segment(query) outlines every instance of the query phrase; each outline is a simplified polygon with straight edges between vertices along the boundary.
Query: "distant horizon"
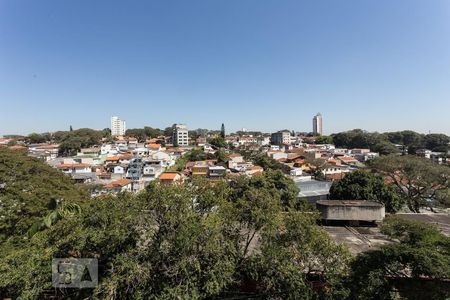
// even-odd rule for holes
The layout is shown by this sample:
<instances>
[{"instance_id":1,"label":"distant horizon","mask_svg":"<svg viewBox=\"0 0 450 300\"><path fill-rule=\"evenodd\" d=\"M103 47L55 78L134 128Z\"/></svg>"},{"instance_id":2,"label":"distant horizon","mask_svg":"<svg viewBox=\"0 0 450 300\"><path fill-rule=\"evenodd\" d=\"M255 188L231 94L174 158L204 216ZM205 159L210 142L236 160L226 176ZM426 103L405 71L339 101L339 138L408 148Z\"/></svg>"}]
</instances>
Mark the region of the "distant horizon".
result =
<instances>
[{"instance_id":1,"label":"distant horizon","mask_svg":"<svg viewBox=\"0 0 450 300\"><path fill-rule=\"evenodd\" d=\"M164 128L176 122L187 124L189 128L219 128L224 122L229 132L244 128L272 133L283 128L308 132L312 130L312 117L318 112L322 112L325 135L357 128L379 132L411 130L425 134L429 132L450 134L450 1L443 0L427 1L417 0L343 1L324 0L319 2L266 0L226 1L193 0L189 1L90 1L25 0L21 1L0 1L0 135L64 130L70 126L100 129L109 127L109 117L116 115L127 121L127 128L141 128L145 125L157 128Z\"/></svg>"},{"instance_id":2,"label":"distant horizon","mask_svg":"<svg viewBox=\"0 0 450 300\"><path fill-rule=\"evenodd\" d=\"M248 132L252 132L273 133L282 130L286 130L298 132L308 133L312 133L312 127L308 130L301 130L299 129L282 127L274 130L267 131L253 128L241 127L235 130L228 129L227 125L228 124L224 123L226 132L227 135L231 133L236 133L244 129ZM86 128L96 130L102 130L106 128L110 129L110 126L106 126L101 128L85 127L76 127L70 125L65 129L60 128L60 129L45 131L33 131L22 133L0 133L0 137L2 136L17 135L26 136L33 133L43 134L44 133L53 133L59 131L69 131L71 126L73 130L81 129ZM389 130L385 131L377 130L368 130L364 128L351 128L346 130L329 132L325 130L323 134L325 136L342 132L354 130L359 129L369 132L376 132L381 133L392 132L396 132L408 130L414 131L420 134L445 134L450 136L449 132L423 132L415 130L409 128L397 130ZM128 127L125 129L137 129L147 127L164 130L165 128L170 127L174 124L185 124L189 131L200 129L206 129L212 131L220 131L221 122L217 128L199 127L191 127L187 124L182 122L174 122L168 125L160 127L156 126L146 125L134 127ZM128 124L128 120L123 120L126 121Z\"/></svg>"}]
</instances>

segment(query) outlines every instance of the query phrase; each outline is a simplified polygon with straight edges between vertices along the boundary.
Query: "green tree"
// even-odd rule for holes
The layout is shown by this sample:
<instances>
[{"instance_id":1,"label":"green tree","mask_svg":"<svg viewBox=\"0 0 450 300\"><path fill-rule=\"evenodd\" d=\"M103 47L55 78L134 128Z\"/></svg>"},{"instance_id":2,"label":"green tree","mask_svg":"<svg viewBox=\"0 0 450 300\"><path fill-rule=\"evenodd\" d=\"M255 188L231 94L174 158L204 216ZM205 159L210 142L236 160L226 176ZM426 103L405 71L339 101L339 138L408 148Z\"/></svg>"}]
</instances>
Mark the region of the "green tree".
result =
<instances>
[{"instance_id":1,"label":"green tree","mask_svg":"<svg viewBox=\"0 0 450 300\"><path fill-rule=\"evenodd\" d=\"M227 145L227 143L224 138L223 138L219 136L208 140L209 143L216 148L225 148Z\"/></svg>"},{"instance_id":2,"label":"green tree","mask_svg":"<svg viewBox=\"0 0 450 300\"><path fill-rule=\"evenodd\" d=\"M333 183L330 189L330 199L341 200L369 200L378 202L384 204L388 212L397 212L402 206L402 201L392 186L386 184L381 176L373 174L363 170L358 170L348 174L342 179Z\"/></svg>"},{"instance_id":3,"label":"green tree","mask_svg":"<svg viewBox=\"0 0 450 300\"><path fill-rule=\"evenodd\" d=\"M226 135L225 132L225 126L222 122L221 129L221 135L220 135L224 140Z\"/></svg>"},{"instance_id":4,"label":"green tree","mask_svg":"<svg viewBox=\"0 0 450 300\"><path fill-rule=\"evenodd\" d=\"M416 150L424 147L424 145L423 141L424 135L418 133L410 130L404 130L406 131L393 132L389 132L384 134L391 143L403 145L407 149L409 153L413 154L417 151Z\"/></svg>"},{"instance_id":5,"label":"green tree","mask_svg":"<svg viewBox=\"0 0 450 300\"><path fill-rule=\"evenodd\" d=\"M321 135L323 136L319 136L315 139L315 143L318 144L332 144L333 142L333 138L331 136Z\"/></svg>"},{"instance_id":6,"label":"green tree","mask_svg":"<svg viewBox=\"0 0 450 300\"><path fill-rule=\"evenodd\" d=\"M404 220L394 216L385 219L382 229L383 233L398 241L384 246L379 249L360 254L352 263L351 274L349 282L349 286L352 291L352 299L448 299L450 295L450 289L446 281L450 276L450 238L442 234L435 226L424 223Z\"/></svg>"},{"instance_id":7,"label":"green tree","mask_svg":"<svg viewBox=\"0 0 450 300\"><path fill-rule=\"evenodd\" d=\"M164 132L164 136L168 137L172 137L173 135L173 126L175 125L174 123L171 127L167 127L165 128L163 134Z\"/></svg>"},{"instance_id":8,"label":"green tree","mask_svg":"<svg viewBox=\"0 0 450 300\"><path fill-rule=\"evenodd\" d=\"M65 155L75 155L81 148L94 146L100 143L102 138L107 136L107 132L100 130L95 130L87 128L83 128L72 131L67 132L56 132L54 135L55 142L60 143L60 154Z\"/></svg>"},{"instance_id":9,"label":"green tree","mask_svg":"<svg viewBox=\"0 0 450 300\"><path fill-rule=\"evenodd\" d=\"M265 175L253 178L243 176L232 180L211 183L206 180L196 179L184 185L165 186L155 182L151 183L144 192L134 195L126 193L96 197L95 201L80 201L78 213L55 217L50 216L51 226L46 226L27 239L8 238L4 243L0 243L0 292L7 297L37 299L50 292L57 299L67 298L78 299L94 298L103 299L189 299L221 298L242 293L242 287L249 282L256 282L256 287L250 292L252 297L281 297L288 299L323 297L343 298L347 290L339 284L347 271L348 254L343 247L333 243L326 233L316 226L317 214L283 206L283 199L292 199L298 191L290 188L293 183L280 172L268 171ZM48 266L53 257L96 257L99 263L99 285L94 289L54 290L51 286L51 270ZM308 282L309 275L318 272L327 283L327 288L319 292L313 290ZM44 209L37 220L45 219L56 210ZM67 190L74 186L69 180Z\"/></svg>"},{"instance_id":10,"label":"green tree","mask_svg":"<svg viewBox=\"0 0 450 300\"><path fill-rule=\"evenodd\" d=\"M428 207L432 210L435 205L439 202L447 202L439 197L449 197L448 191L450 187L450 168L432 163L430 160L414 156L397 156L389 156L379 157L369 162L374 171L385 177L394 185L399 196L404 200L411 211L418 213L421 207Z\"/></svg>"},{"instance_id":11,"label":"green tree","mask_svg":"<svg viewBox=\"0 0 450 300\"><path fill-rule=\"evenodd\" d=\"M448 146L450 142L450 137L444 134L429 134L424 137L425 148L438 152L443 152L447 153L447 152L449 148Z\"/></svg>"},{"instance_id":12,"label":"green tree","mask_svg":"<svg viewBox=\"0 0 450 300\"><path fill-rule=\"evenodd\" d=\"M396 148L388 139L388 135L384 134L380 134L376 132L371 133L360 129L355 129L353 130L332 135L333 142L337 147L354 148L367 148L382 154L389 154L397 152Z\"/></svg>"},{"instance_id":13,"label":"green tree","mask_svg":"<svg viewBox=\"0 0 450 300\"><path fill-rule=\"evenodd\" d=\"M164 132L160 129L158 128L154 128L147 126L144 127L145 134L147 138L156 138L160 136L164 135Z\"/></svg>"},{"instance_id":14,"label":"green tree","mask_svg":"<svg viewBox=\"0 0 450 300\"><path fill-rule=\"evenodd\" d=\"M45 143L46 142L46 138L41 134L37 133L31 133L27 138L27 142L33 144L41 143Z\"/></svg>"},{"instance_id":15,"label":"green tree","mask_svg":"<svg viewBox=\"0 0 450 300\"><path fill-rule=\"evenodd\" d=\"M136 128L134 129L127 129L125 133L125 136L129 137L133 137L137 139L139 142L143 142L147 138L146 129Z\"/></svg>"},{"instance_id":16,"label":"green tree","mask_svg":"<svg viewBox=\"0 0 450 300\"><path fill-rule=\"evenodd\" d=\"M21 152L10 150L6 148L0 148L0 214L1 218L0 227L0 243L9 237L14 237L26 234L30 227L39 222L55 208L56 201L63 200L65 203L78 202L82 201L88 197L87 193L73 184L72 180L68 177L39 160L28 156L26 152Z\"/></svg>"},{"instance_id":17,"label":"green tree","mask_svg":"<svg viewBox=\"0 0 450 300\"><path fill-rule=\"evenodd\" d=\"M265 171L270 170L280 170L284 172L285 174L289 174L291 169L289 166L285 165L270 157L265 154L258 154L252 158L253 162L257 165L261 166Z\"/></svg>"},{"instance_id":18,"label":"green tree","mask_svg":"<svg viewBox=\"0 0 450 300\"><path fill-rule=\"evenodd\" d=\"M325 178L325 176L323 172L324 168L327 166L327 162L326 160L321 158L316 159L314 158L310 158L312 159L307 159L306 162L308 165L310 169L310 172L314 179L319 180L324 180Z\"/></svg>"},{"instance_id":19,"label":"green tree","mask_svg":"<svg viewBox=\"0 0 450 300\"><path fill-rule=\"evenodd\" d=\"M373 146L373 151L377 152L381 155L385 155L396 154L400 152L400 151L395 145L390 142L386 141L381 141Z\"/></svg>"}]
</instances>

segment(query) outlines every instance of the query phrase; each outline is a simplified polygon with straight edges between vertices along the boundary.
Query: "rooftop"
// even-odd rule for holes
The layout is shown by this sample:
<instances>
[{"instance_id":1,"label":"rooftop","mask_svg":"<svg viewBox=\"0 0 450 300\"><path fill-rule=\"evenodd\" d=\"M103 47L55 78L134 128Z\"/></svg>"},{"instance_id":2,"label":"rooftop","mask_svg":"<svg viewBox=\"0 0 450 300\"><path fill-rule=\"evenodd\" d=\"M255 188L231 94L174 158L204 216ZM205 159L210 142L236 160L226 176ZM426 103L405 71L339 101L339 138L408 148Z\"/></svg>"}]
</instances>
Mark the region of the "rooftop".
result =
<instances>
[{"instance_id":1,"label":"rooftop","mask_svg":"<svg viewBox=\"0 0 450 300\"><path fill-rule=\"evenodd\" d=\"M178 176L180 175L177 173L162 173L159 178L159 179L164 180L172 180L176 179L177 175Z\"/></svg>"},{"instance_id":2,"label":"rooftop","mask_svg":"<svg viewBox=\"0 0 450 300\"><path fill-rule=\"evenodd\" d=\"M318 206L319 205L328 206L350 206L369 207L382 207L383 205L379 203L371 201L365 200L321 200L317 201Z\"/></svg>"},{"instance_id":3,"label":"rooftop","mask_svg":"<svg viewBox=\"0 0 450 300\"><path fill-rule=\"evenodd\" d=\"M410 220L419 221L435 225L441 230L444 235L450 236L450 215L445 213L419 213L421 214L415 213L397 213L396 216L401 218L403 219Z\"/></svg>"},{"instance_id":4,"label":"rooftop","mask_svg":"<svg viewBox=\"0 0 450 300\"><path fill-rule=\"evenodd\" d=\"M129 184L133 181L123 178L125 179L120 179L112 182L106 185L105 184L105 188L107 188L122 187Z\"/></svg>"}]
</instances>

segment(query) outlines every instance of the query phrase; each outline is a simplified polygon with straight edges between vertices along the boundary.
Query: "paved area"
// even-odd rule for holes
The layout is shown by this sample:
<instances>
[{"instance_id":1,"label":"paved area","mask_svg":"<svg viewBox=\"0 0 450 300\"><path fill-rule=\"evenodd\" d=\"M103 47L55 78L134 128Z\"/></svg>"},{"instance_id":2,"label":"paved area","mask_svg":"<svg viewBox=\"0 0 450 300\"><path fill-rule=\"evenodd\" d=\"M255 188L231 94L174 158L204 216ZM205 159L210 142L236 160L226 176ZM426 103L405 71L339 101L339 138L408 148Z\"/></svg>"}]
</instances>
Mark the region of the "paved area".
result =
<instances>
[{"instance_id":1,"label":"paved area","mask_svg":"<svg viewBox=\"0 0 450 300\"><path fill-rule=\"evenodd\" d=\"M376 249L381 246L391 242L385 235L381 234L378 227L360 227L338 226L321 226L330 236L335 242L339 244L343 244L347 245L350 251L354 255L363 252Z\"/></svg>"}]
</instances>

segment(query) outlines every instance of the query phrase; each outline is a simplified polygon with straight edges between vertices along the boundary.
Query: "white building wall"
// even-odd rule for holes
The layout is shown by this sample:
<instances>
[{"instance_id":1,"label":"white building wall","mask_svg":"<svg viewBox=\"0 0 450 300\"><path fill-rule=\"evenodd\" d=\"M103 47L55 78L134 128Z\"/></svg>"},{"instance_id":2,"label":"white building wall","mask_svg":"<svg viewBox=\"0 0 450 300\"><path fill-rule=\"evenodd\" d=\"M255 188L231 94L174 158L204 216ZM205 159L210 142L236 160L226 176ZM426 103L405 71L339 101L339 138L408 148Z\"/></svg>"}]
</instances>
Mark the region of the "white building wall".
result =
<instances>
[{"instance_id":1,"label":"white building wall","mask_svg":"<svg viewBox=\"0 0 450 300\"><path fill-rule=\"evenodd\" d=\"M111 134L114 135L124 135L126 130L126 122L118 117L117 116L113 116L112 118L111 116Z\"/></svg>"}]
</instances>

